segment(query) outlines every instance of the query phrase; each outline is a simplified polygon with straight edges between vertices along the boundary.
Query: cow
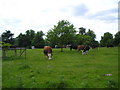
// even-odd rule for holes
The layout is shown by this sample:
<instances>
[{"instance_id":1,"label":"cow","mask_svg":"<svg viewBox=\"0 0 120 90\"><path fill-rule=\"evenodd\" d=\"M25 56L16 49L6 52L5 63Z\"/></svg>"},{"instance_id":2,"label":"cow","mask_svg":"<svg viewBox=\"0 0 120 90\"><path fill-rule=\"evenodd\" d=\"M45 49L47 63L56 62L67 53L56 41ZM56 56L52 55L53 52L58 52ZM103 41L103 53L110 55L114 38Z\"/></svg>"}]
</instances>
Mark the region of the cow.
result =
<instances>
[{"instance_id":1,"label":"cow","mask_svg":"<svg viewBox=\"0 0 120 90\"><path fill-rule=\"evenodd\" d=\"M90 48L88 45L78 45L77 48L78 51L83 50L82 53L82 55L88 52Z\"/></svg>"},{"instance_id":2,"label":"cow","mask_svg":"<svg viewBox=\"0 0 120 90\"><path fill-rule=\"evenodd\" d=\"M88 52L90 48L90 46L86 45L71 45L69 46L71 51L73 49L80 51L80 50L84 50L82 52L82 54L84 54Z\"/></svg>"},{"instance_id":3,"label":"cow","mask_svg":"<svg viewBox=\"0 0 120 90\"><path fill-rule=\"evenodd\" d=\"M49 46L44 46L44 55L46 55L50 61L51 58L52 60L52 48Z\"/></svg>"},{"instance_id":4,"label":"cow","mask_svg":"<svg viewBox=\"0 0 120 90\"><path fill-rule=\"evenodd\" d=\"M71 52L72 49L76 49L77 51L77 45L69 45L70 49Z\"/></svg>"}]
</instances>

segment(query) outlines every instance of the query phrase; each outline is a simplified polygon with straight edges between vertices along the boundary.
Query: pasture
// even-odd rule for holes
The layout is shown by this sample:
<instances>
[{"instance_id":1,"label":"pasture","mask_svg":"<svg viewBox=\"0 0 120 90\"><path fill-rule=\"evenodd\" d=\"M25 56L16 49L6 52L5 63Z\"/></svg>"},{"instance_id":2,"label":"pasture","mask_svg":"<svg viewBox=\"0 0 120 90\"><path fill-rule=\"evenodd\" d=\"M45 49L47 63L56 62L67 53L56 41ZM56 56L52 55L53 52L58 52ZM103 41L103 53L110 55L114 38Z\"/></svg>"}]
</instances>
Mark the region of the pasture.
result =
<instances>
[{"instance_id":1,"label":"pasture","mask_svg":"<svg viewBox=\"0 0 120 90\"><path fill-rule=\"evenodd\" d=\"M117 88L118 86L118 48L116 47L114 48L107 48L91 49L87 55L82 55L81 52L78 52L75 50L70 51L69 49L64 49L64 51L60 53L60 49L53 49L53 60L48 60L45 56L44 58L43 49L27 49L26 60L24 57L18 58L8 58L2 61L2 87L5 88ZM105 74L111 74L110 76L106 76Z\"/></svg>"}]
</instances>

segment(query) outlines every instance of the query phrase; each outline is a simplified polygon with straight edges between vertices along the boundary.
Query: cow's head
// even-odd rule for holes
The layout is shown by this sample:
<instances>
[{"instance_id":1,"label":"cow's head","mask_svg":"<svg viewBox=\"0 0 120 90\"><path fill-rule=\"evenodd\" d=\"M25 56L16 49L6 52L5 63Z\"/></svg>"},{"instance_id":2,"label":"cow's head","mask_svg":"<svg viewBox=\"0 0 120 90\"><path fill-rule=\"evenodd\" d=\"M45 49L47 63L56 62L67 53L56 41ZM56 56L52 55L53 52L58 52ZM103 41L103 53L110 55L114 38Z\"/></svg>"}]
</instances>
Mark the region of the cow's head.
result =
<instances>
[{"instance_id":1,"label":"cow's head","mask_svg":"<svg viewBox=\"0 0 120 90\"><path fill-rule=\"evenodd\" d=\"M48 53L47 55L49 60L52 59L52 53Z\"/></svg>"}]
</instances>

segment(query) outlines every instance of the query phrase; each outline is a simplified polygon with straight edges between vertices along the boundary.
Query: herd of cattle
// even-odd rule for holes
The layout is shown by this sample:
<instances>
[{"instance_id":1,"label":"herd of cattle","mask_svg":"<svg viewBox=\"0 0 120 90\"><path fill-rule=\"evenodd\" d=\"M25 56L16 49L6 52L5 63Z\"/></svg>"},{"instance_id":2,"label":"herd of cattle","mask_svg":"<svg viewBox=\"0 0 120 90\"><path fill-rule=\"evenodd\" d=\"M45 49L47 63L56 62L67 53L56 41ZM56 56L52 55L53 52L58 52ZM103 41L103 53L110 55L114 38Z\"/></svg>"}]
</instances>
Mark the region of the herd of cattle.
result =
<instances>
[{"instance_id":1,"label":"herd of cattle","mask_svg":"<svg viewBox=\"0 0 120 90\"><path fill-rule=\"evenodd\" d=\"M82 45L74 46L71 45L69 46L70 50L75 49L79 51L82 50L82 55L87 53L89 51L90 47L91 46L86 45ZM48 57L49 60L52 59L52 48L49 46L44 46L44 55Z\"/></svg>"}]
</instances>

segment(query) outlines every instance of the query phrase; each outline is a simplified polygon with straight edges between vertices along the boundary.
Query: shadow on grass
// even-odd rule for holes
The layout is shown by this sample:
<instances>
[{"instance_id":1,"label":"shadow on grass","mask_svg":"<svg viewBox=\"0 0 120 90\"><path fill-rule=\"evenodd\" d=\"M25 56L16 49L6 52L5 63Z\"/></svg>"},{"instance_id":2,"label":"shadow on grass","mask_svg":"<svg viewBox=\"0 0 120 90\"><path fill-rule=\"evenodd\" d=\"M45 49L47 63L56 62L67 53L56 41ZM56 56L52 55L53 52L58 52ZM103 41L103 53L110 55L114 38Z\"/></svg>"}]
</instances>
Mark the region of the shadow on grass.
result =
<instances>
[{"instance_id":1,"label":"shadow on grass","mask_svg":"<svg viewBox=\"0 0 120 90\"><path fill-rule=\"evenodd\" d=\"M106 86L108 88L118 88L118 83L113 80L108 80Z\"/></svg>"},{"instance_id":2,"label":"shadow on grass","mask_svg":"<svg viewBox=\"0 0 120 90\"><path fill-rule=\"evenodd\" d=\"M68 84L64 82L54 82L48 81L47 83L46 81L47 88L59 88L57 89L67 88L68 86Z\"/></svg>"},{"instance_id":3,"label":"shadow on grass","mask_svg":"<svg viewBox=\"0 0 120 90\"><path fill-rule=\"evenodd\" d=\"M13 57L15 56L8 56L10 57L5 57L1 59L7 61L17 60L26 59L25 57L17 56Z\"/></svg>"},{"instance_id":4,"label":"shadow on grass","mask_svg":"<svg viewBox=\"0 0 120 90\"><path fill-rule=\"evenodd\" d=\"M20 68L19 66L19 70L28 69L32 68L28 65L26 64L22 65Z\"/></svg>"}]
</instances>

